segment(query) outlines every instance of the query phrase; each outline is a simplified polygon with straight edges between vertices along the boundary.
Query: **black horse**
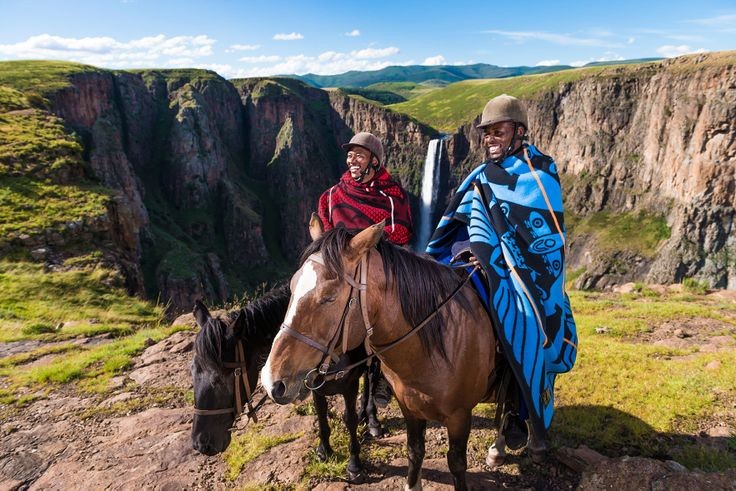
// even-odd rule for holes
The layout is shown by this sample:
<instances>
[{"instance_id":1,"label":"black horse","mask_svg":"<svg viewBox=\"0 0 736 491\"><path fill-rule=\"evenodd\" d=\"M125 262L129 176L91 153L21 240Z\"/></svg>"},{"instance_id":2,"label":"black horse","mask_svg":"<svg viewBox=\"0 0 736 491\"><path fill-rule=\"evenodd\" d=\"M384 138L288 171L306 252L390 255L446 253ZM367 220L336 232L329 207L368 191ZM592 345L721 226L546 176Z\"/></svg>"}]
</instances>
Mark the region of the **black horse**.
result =
<instances>
[{"instance_id":1,"label":"black horse","mask_svg":"<svg viewBox=\"0 0 736 491\"><path fill-rule=\"evenodd\" d=\"M224 451L230 444L232 430L240 404L250 406L244 395L257 385L259 371L263 366L286 313L290 296L288 285L272 291L241 309L227 314L222 318L213 318L202 302L196 302L193 313L200 330L195 341L195 352L191 369L194 390L195 412L192 430L192 445L198 451L207 455L213 455ZM350 436L350 456L348 471L351 482L362 478L362 466L359 456L360 447L357 435L358 420L367 420L370 435L377 437L383 433L376 415L376 408L370 393L370 385L374 382L375 374L362 365L347 373L343 378L327 382L312 393L318 420L320 443L316 454L325 461L333 452L329 442L330 430L327 417L328 411L326 396L340 394L344 397L345 411L343 418ZM348 366L366 356L363 346L342 356L339 365ZM359 417L356 406L360 377L366 373L361 400L361 412ZM244 355L238 356L238 342L242 343Z\"/></svg>"}]
</instances>

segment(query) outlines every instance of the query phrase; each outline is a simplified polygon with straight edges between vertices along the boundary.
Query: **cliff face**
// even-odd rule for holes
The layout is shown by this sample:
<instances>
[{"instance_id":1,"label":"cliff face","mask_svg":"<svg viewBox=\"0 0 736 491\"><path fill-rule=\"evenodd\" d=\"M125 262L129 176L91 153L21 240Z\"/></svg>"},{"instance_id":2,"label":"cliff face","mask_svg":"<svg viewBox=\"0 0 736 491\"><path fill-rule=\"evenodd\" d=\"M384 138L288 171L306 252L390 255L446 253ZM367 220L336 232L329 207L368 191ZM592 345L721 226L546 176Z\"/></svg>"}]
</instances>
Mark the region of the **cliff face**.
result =
<instances>
[{"instance_id":1,"label":"cliff face","mask_svg":"<svg viewBox=\"0 0 736 491\"><path fill-rule=\"evenodd\" d=\"M329 93L290 79L252 79L229 82L209 72L149 71L137 73L87 73L71 78L71 86L52 94L52 110L81 138L90 177L111 190L106 225L102 226L101 240L108 261L120 267L132 292L160 297L174 312L189 309L197 297L221 302L260 282L288 274L309 240L307 225L320 193L335 183L345 169L344 153L339 147L357 131L372 131L385 137L388 169L411 190L418 189L426 146L434 131L403 116L337 92Z\"/></svg>"},{"instance_id":2,"label":"cliff face","mask_svg":"<svg viewBox=\"0 0 736 491\"><path fill-rule=\"evenodd\" d=\"M415 218L427 146L438 133L406 116L338 91L322 91L291 79L254 79L227 81L212 72L177 70L128 73L98 71L73 75L69 86L49 95L51 109L81 141L84 164L58 174L68 181L81 172L109 190L106 215L76 224L68 235L53 233L21 239L21 246L33 250L70 241L67 236L98 246L106 262L119 266L131 291L168 302L172 311L188 310L197 297L220 303L264 281L287 277L308 240L307 222L321 192L336 182L345 169L344 152L338 147L358 131L370 131L383 137L387 168L410 191ZM571 268L583 272L576 281L580 287L604 287L625 281L677 282L689 276L709 282L710 286L736 288L736 236L733 232L736 198L736 67L702 57L683 64L678 59L658 64L629 67L605 76L592 76L564 84L525 101L529 110L531 142L557 160L562 172L570 234L568 257ZM448 137L440 171L442 181L440 211L461 179L484 158L476 120ZM645 222L657 225L650 247L632 247L592 226L595 220L604 223L603 231L620 216L629 218L628 235L640 235Z\"/></svg>"},{"instance_id":3,"label":"cliff face","mask_svg":"<svg viewBox=\"0 0 736 491\"><path fill-rule=\"evenodd\" d=\"M624 281L677 282L689 276L708 282L713 287L736 288L736 236L733 232L736 195L736 66L709 63L709 55L696 58L674 59L659 64L621 69L621 74L605 77L591 77L561 86L534 99L524 101L528 107L531 141L544 152L554 157L562 170L567 214L582 217L598 212L623 213L646 213L663 217L672 232L651 258L630 252L596 251L595 243L585 234L574 235L570 245L570 267L586 267L586 272L577 280L580 287L600 287ZM448 144L454 182L483 159L477 121L460 129Z\"/></svg>"}]
</instances>

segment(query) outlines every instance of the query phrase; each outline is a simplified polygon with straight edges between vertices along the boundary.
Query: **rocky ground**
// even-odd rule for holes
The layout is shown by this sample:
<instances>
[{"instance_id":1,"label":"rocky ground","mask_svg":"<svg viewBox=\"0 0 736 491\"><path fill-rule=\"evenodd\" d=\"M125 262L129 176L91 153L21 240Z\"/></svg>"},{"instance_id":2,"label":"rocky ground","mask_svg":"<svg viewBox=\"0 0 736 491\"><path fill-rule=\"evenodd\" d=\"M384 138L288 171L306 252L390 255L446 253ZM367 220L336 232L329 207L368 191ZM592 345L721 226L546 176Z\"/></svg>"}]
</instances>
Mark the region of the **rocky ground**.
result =
<instances>
[{"instance_id":1,"label":"rocky ground","mask_svg":"<svg viewBox=\"0 0 736 491\"><path fill-rule=\"evenodd\" d=\"M381 414L388 436L365 442L363 449L368 475L364 484L350 484L340 479L304 478L304 471L313 455L312 449L316 440L316 424L313 416L297 414L293 407L280 407L267 402L260 414L259 432L266 435L301 434L298 438L272 448L245 465L235 479L229 479L227 465L221 456L206 457L193 450L190 439L192 418L191 401L186 395L190 388L189 366L194 335L193 331L183 331L147 348L138 358L130 371L112 380L110 391L103 396L84 394L67 388L55 391L23 408L4 408L0 425L0 490L31 489L178 489L286 488L309 487L324 490L353 489L402 489L407 466L403 423L394 404L383 410ZM556 449L543 466L534 465L526 456L511 456L501 469L490 471L484 466L485 443L494 432L490 419L477 417L469 446L468 485L477 489L736 489L736 470L719 473L690 472L676 462L631 457L609 458L585 447ZM429 426L427 434L427 457L424 464L423 485L426 490L452 490L452 480L444 457L446 438L441 427ZM664 326L656 339L683 339L673 330L671 337L663 333L672 327ZM339 402L331 402L333 411L340 413ZM242 423L236 434L251 430ZM22 351L22 346L13 346L14 352Z\"/></svg>"}]
</instances>

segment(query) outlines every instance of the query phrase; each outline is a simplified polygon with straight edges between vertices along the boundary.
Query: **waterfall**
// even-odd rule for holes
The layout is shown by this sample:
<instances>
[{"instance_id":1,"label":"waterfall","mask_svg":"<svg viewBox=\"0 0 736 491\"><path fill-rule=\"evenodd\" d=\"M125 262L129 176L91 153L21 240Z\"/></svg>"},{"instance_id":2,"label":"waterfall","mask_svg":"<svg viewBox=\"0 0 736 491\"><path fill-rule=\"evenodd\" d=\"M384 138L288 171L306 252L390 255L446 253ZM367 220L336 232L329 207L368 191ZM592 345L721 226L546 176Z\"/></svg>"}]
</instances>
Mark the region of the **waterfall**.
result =
<instances>
[{"instance_id":1,"label":"waterfall","mask_svg":"<svg viewBox=\"0 0 736 491\"><path fill-rule=\"evenodd\" d=\"M416 251L424 251L429 241L434 230L435 225L432 221L432 215L435 202L436 204L439 185L439 166L442 156L442 139L434 139L429 142L424 168L421 195L421 201L418 232L416 243Z\"/></svg>"}]
</instances>

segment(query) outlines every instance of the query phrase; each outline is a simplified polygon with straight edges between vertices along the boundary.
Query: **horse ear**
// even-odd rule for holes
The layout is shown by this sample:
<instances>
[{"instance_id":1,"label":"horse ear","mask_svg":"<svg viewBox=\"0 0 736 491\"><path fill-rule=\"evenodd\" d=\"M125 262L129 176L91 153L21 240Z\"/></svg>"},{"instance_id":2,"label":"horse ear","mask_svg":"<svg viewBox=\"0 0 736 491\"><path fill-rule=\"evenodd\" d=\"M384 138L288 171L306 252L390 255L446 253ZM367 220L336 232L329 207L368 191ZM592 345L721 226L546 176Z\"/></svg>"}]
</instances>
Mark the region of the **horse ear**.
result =
<instances>
[{"instance_id":1,"label":"horse ear","mask_svg":"<svg viewBox=\"0 0 736 491\"><path fill-rule=\"evenodd\" d=\"M197 300L193 309L193 313L196 322L200 328L203 328L211 318L211 314L203 303L199 300Z\"/></svg>"},{"instance_id":2,"label":"horse ear","mask_svg":"<svg viewBox=\"0 0 736 491\"><path fill-rule=\"evenodd\" d=\"M313 241L318 240L322 236L323 232L323 226L321 220L317 214L317 213L312 212L309 224L309 229L310 235Z\"/></svg>"},{"instance_id":3,"label":"horse ear","mask_svg":"<svg viewBox=\"0 0 736 491\"><path fill-rule=\"evenodd\" d=\"M383 234L385 227L385 218L384 220L365 229L352 238L350 242L350 248L351 252L355 257L359 257L370 249L376 246Z\"/></svg>"},{"instance_id":4,"label":"horse ear","mask_svg":"<svg viewBox=\"0 0 736 491\"><path fill-rule=\"evenodd\" d=\"M234 319L230 324L230 326L234 334L239 336L244 327L245 321L245 311L241 308L237 313Z\"/></svg>"}]
</instances>

